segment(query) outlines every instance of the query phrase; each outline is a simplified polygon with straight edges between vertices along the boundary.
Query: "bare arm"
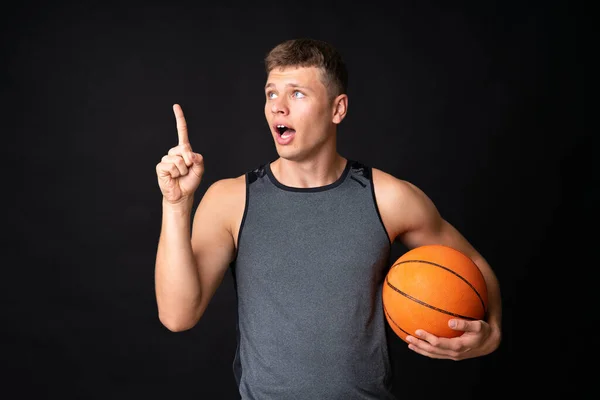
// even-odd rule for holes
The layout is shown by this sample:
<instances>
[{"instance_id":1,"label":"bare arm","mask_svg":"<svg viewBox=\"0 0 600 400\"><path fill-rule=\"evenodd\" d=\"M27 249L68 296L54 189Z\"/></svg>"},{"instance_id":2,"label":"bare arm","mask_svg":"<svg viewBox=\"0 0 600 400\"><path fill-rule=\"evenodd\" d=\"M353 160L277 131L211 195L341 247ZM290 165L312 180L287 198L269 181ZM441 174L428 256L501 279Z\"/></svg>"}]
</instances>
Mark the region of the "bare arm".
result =
<instances>
[{"instance_id":1,"label":"bare arm","mask_svg":"<svg viewBox=\"0 0 600 400\"><path fill-rule=\"evenodd\" d=\"M240 204L240 198L244 201L243 181L238 178L219 181L209 187L198 207L192 226L191 219L193 196L201 181L204 171L203 156L192 151L188 135L187 125L181 107L175 103L173 109L177 123L179 142L176 147L171 148L156 167L158 182L163 195L162 208L162 222L155 264L155 290L160 321L170 330L177 331L190 329L198 322L211 298L219 285L229 264L233 258L235 250L231 227L232 215L236 204Z\"/></svg>"},{"instance_id":2,"label":"bare arm","mask_svg":"<svg viewBox=\"0 0 600 400\"><path fill-rule=\"evenodd\" d=\"M500 342L502 313L500 287L496 275L487 261L458 230L442 217L429 197L421 190L413 184L398 179L381 171L374 170L373 176L379 208L391 239L400 241L409 249L428 244L443 244L454 248L466 254L477 264L485 279L488 291L488 313L485 319L490 328L490 340L486 339L478 350L480 355L488 354L496 349ZM462 320L460 328L464 325Z\"/></svg>"},{"instance_id":3,"label":"bare arm","mask_svg":"<svg viewBox=\"0 0 600 400\"><path fill-rule=\"evenodd\" d=\"M163 201L163 216L161 233L157 253L155 273L156 298L161 322L172 331L180 331L190 329L198 322L222 280L227 269L235 254L235 247L231 229L231 214L236 202L230 197L235 195L232 191L237 185L231 179L215 182L206 192L197 209L191 230L190 215L191 205L189 201L177 206L173 206Z\"/></svg>"},{"instance_id":4,"label":"bare arm","mask_svg":"<svg viewBox=\"0 0 600 400\"><path fill-rule=\"evenodd\" d=\"M407 220L406 231L399 235L399 240L409 248L415 247L427 244L444 244L460 251L467 255L477 264L485 279L488 291L488 311L486 319L495 329L496 333L500 334L501 324L501 300L499 284L496 275L487 261L456 228L442 217L429 197L413 184L405 182L407 194L404 201L409 210L414 210Z\"/></svg>"}]
</instances>

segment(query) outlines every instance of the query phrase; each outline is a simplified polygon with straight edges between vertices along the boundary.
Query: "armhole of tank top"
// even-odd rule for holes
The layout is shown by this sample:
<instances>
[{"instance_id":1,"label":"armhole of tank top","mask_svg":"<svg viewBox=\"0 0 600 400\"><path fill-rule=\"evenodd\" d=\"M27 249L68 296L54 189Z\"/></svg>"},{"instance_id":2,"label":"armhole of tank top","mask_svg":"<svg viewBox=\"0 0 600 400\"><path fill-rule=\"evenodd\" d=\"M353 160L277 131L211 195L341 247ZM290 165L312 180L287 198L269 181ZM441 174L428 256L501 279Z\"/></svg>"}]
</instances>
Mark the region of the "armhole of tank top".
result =
<instances>
[{"instance_id":1,"label":"armhole of tank top","mask_svg":"<svg viewBox=\"0 0 600 400\"><path fill-rule=\"evenodd\" d=\"M234 265L239 253L240 243L241 243L242 233L244 226L248 210L249 200L249 175L248 171L245 175L245 201L244 210L242 218L240 222L240 226L238 231L237 244L234 258L231 264Z\"/></svg>"},{"instance_id":2,"label":"armhole of tank top","mask_svg":"<svg viewBox=\"0 0 600 400\"><path fill-rule=\"evenodd\" d=\"M380 225L384 234L387 239L388 244L391 248L392 244L390 238L382 218L377 201L377 200L375 192L373 174L372 167L369 167L369 176L371 177L370 182L370 189L374 207L380 223Z\"/></svg>"}]
</instances>

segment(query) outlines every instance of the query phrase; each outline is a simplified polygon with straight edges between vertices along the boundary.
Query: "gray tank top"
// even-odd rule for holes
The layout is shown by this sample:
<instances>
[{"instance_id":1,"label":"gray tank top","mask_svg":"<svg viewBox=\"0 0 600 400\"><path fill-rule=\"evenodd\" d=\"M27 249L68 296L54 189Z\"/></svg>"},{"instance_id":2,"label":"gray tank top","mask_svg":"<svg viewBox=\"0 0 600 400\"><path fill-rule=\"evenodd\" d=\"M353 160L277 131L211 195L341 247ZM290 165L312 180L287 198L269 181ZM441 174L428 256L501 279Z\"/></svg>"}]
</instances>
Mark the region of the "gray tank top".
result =
<instances>
[{"instance_id":1,"label":"gray tank top","mask_svg":"<svg viewBox=\"0 0 600 400\"><path fill-rule=\"evenodd\" d=\"M237 346L232 369L243 400L314 400L394 399L391 390L391 372L381 294L382 283L389 268L390 241L382 222L375 200L370 168L349 159L344 171L337 181L325 186L313 188L297 188L285 186L275 178L268 163L246 174L246 204L239 235L237 256L231 266L237 300Z\"/></svg>"}]
</instances>

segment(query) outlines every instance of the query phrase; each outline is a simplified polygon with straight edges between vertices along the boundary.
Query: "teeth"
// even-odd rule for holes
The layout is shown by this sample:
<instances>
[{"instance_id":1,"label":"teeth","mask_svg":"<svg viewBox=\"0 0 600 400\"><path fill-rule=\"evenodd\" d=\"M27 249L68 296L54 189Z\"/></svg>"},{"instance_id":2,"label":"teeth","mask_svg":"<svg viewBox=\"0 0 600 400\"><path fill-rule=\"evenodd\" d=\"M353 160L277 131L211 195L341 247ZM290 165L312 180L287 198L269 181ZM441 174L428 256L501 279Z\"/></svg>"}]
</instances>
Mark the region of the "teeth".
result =
<instances>
[{"instance_id":1,"label":"teeth","mask_svg":"<svg viewBox=\"0 0 600 400\"><path fill-rule=\"evenodd\" d=\"M285 125L277 125L277 128L285 128Z\"/></svg>"}]
</instances>

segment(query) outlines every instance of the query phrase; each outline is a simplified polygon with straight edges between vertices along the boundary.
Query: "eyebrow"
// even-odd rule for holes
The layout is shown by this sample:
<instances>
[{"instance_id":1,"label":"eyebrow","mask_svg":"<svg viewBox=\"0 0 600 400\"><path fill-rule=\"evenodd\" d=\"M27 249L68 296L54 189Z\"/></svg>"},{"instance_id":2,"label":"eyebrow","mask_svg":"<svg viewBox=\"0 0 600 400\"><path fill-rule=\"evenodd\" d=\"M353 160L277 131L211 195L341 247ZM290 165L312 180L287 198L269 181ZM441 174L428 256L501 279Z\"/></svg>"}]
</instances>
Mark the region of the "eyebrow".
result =
<instances>
[{"instance_id":1,"label":"eyebrow","mask_svg":"<svg viewBox=\"0 0 600 400\"><path fill-rule=\"evenodd\" d=\"M288 87L297 88L301 88L310 91L312 91L313 90L308 87L304 86L294 83L289 83L284 86ZM273 83L269 83L265 85L265 90L269 88L277 86Z\"/></svg>"}]
</instances>

